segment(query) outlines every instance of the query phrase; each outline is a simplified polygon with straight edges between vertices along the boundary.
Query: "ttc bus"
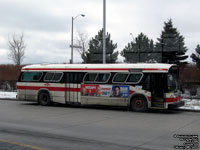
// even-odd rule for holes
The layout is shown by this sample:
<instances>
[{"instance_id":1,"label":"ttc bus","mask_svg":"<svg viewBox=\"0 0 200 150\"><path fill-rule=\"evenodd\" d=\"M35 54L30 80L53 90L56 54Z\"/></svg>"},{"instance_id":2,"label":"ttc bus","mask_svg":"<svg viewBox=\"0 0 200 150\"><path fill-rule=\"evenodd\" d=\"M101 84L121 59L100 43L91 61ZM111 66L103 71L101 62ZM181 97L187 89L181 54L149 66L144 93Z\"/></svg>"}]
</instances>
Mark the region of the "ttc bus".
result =
<instances>
[{"instance_id":1,"label":"ttc bus","mask_svg":"<svg viewBox=\"0 0 200 150\"><path fill-rule=\"evenodd\" d=\"M165 109L182 106L185 104L181 99L178 80L179 72L177 65L167 64L162 64L156 63L152 64L140 63L135 64L59 64L37 65L29 65L22 68L17 84L17 96L18 100L33 101L37 102L41 105L46 106L55 103L69 104L92 105L124 106L129 108L134 111L145 111L150 108L153 109Z\"/></svg>"}]
</instances>

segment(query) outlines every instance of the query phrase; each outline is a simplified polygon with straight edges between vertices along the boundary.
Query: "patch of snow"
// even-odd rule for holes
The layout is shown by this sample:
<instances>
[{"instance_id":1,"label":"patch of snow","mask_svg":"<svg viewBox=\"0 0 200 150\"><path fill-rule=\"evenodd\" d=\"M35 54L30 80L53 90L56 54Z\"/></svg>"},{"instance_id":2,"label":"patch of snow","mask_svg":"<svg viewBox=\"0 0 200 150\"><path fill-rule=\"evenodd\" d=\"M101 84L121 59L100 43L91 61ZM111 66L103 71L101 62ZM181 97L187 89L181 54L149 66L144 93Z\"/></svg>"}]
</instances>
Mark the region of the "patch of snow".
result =
<instances>
[{"instance_id":1,"label":"patch of snow","mask_svg":"<svg viewBox=\"0 0 200 150\"><path fill-rule=\"evenodd\" d=\"M185 100L185 106L179 108L182 109L195 110L200 110L200 99L183 99L184 102Z\"/></svg>"},{"instance_id":2,"label":"patch of snow","mask_svg":"<svg viewBox=\"0 0 200 150\"><path fill-rule=\"evenodd\" d=\"M189 90L186 90L185 88L184 93L184 94L180 95L184 98L190 98L191 96Z\"/></svg>"},{"instance_id":3,"label":"patch of snow","mask_svg":"<svg viewBox=\"0 0 200 150\"><path fill-rule=\"evenodd\" d=\"M197 95L200 96L200 88L197 88Z\"/></svg>"},{"instance_id":4,"label":"patch of snow","mask_svg":"<svg viewBox=\"0 0 200 150\"><path fill-rule=\"evenodd\" d=\"M0 91L0 97L1 99L5 98L8 99L6 98L11 99L16 99L17 92L12 92Z\"/></svg>"}]
</instances>

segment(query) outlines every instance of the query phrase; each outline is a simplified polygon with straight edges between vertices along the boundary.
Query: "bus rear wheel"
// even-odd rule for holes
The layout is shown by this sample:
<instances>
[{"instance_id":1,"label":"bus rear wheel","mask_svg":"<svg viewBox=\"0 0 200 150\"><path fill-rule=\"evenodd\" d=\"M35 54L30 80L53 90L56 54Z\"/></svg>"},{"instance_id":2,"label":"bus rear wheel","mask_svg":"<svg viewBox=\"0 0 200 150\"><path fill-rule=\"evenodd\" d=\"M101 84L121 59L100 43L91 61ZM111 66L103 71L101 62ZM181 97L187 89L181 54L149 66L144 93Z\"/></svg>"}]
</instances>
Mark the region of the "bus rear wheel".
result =
<instances>
[{"instance_id":1,"label":"bus rear wheel","mask_svg":"<svg viewBox=\"0 0 200 150\"><path fill-rule=\"evenodd\" d=\"M40 105L45 106L49 106L51 103L50 97L48 93L47 92L43 92L39 94L38 101Z\"/></svg>"},{"instance_id":2,"label":"bus rear wheel","mask_svg":"<svg viewBox=\"0 0 200 150\"><path fill-rule=\"evenodd\" d=\"M134 97L131 102L131 110L134 111L139 112L143 112L147 111L147 107L148 109L146 99L141 96L137 96L139 97Z\"/></svg>"}]
</instances>

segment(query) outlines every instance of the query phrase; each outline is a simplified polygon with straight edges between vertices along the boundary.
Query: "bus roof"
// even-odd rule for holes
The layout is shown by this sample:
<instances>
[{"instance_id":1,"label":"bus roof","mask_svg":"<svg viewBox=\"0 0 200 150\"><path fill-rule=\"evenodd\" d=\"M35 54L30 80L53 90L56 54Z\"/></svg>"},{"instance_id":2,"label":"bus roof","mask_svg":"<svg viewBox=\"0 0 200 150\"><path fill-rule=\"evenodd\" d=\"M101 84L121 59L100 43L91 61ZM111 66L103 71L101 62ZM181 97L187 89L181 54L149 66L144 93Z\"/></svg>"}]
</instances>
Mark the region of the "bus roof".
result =
<instances>
[{"instance_id":1,"label":"bus roof","mask_svg":"<svg viewBox=\"0 0 200 150\"><path fill-rule=\"evenodd\" d=\"M133 63L131 64L42 64L28 65L22 68L22 71L57 71L62 72L60 71L69 72L80 72L84 71L89 72L100 72L98 71L105 72L127 72L131 71L140 72L168 72L171 67L175 65L171 64L153 63Z\"/></svg>"}]
</instances>

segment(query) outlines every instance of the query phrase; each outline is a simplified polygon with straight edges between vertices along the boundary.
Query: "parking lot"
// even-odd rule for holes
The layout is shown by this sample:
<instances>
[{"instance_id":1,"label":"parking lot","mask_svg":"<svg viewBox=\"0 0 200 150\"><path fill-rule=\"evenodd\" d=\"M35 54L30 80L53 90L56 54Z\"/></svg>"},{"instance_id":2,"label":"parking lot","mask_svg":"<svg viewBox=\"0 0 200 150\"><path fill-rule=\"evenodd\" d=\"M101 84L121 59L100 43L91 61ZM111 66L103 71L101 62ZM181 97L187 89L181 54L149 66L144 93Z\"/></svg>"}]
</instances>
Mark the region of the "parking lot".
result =
<instances>
[{"instance_id":1,"label":"parking lot","mask_svg":"<svg viewBox=\"0 0 200 150\"><path fill-rule=\"evenodd\" d=\"M194 136L199 139L200 131L200 112L176 111L152 111L141 113L131 112L123 108L87 107L72 107L61 105L57 106L45 107L40 106L35 103L14 101L0 100L0 147L7 149L11 148L16 150L21 149L80 149L93 149L97 150L104 149L132 149L147 150L158 149L156 150L164 149L169 150L174 149L174 146L179 146L183 145L183 142L176 135Z\"/></svg>"}]
</instances>

